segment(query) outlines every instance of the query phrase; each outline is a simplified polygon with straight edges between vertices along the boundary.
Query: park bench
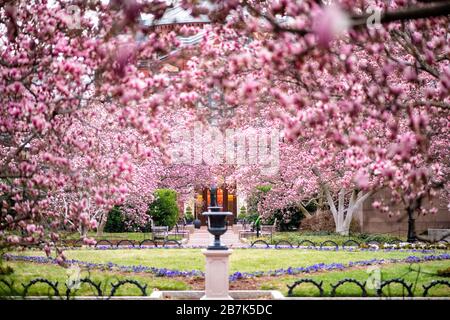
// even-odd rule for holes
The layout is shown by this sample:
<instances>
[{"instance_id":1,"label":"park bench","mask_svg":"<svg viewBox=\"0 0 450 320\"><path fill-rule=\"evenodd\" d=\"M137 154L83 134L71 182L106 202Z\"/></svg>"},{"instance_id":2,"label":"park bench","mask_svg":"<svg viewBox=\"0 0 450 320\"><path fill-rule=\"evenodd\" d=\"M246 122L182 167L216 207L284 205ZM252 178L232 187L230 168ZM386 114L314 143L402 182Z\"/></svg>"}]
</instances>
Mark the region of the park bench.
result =
<instances>
[{"instance_id":1,"label":"park bench","mask_svg":"<svg viewBox=\"0 0 450 320\"><path fill-rule=\"evenodd\" d=\"M261 230L260 228L259 236L263 237L265 236L269 236L272 242L272 237L274 232L276 231L276 227L277 219L275 219L273 224L269 225L261 225ZM257 232L254 227L253 222L249 227L248 229L240 230L239 233L239 239L252 237L257 236Z\"/></svg>"},{"instance_id":2,"label":"park bench","mask_svg":"<svg viewBox=\"0 0 450 320\"><path fill-rule=\"evenodd\" d=\"M152 230L152 237L154 241L156 241L160 240L164 241L168 240L169 233L168 226L153 226L151 230Z\"/></svg>"},{"instance_id":3,"label":"park bench","mask_svg":"<svg viewBox=\"0 0 450 320\"><path fill-rule=\"evenodd\" d=\"M176 237L180 236L183 238L189 239L190 233L190 231L186 229L186 223L184 219L181 221L179 221L169 233L170 236L174 236Z\"/></svg>"},{"instance_id":4,"label":"park bench","mask_svg":"<svg viewBox=\"0 0 450 320\"><path fill-rule=\"evenodd\" d=\"M151 227L152 239L155 241L161 240L162 241L167 241L169 233L168 226L156 226L153 219L150 219Z\"/></svg>"},{"instance_id":5,"label":"park bench","mask_svg":"<svg viewBox=\"0 0 450 320\"><path fill-rule=\"evenodd\" d=\"M175 225L173 229L169 231L169 227L167 226L155 226L153 219L151 219L151 225L152 239L155 241L162 240L160 241L165 241L169 240L169 237L179 238L178 237L189 239L190 232L189 231L185 229L185 225L184 222L180 222Z\"/></svg>"}]
</instances>

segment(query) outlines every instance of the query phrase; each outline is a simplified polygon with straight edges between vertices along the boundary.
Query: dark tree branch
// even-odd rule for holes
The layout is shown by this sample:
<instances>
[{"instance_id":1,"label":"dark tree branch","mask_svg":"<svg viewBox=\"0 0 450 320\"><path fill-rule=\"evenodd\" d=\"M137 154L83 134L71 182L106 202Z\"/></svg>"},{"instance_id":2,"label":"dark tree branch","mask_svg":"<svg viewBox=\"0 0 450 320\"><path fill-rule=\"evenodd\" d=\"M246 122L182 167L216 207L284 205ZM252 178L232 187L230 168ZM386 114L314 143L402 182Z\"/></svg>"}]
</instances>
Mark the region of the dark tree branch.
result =
<instances>
[{"instance_id":1,"label":"dark tree branch","mask_svg":"<svg viewBox=\"0 0 450 320\"><path fill-rule=\"evenodd\" d=\"M409 7L404 9L400 9L395 11L388 11L381 14L380 19L380 23L386 23L398 21L413 20L418 19L438 17L442 16L446 16L450 14L450 1L446 0L446 1L439 2L424 6L419 6ZM355 15L351 17L353 27L361 27L366 26L367 20L371 15L369 14L365 14L363 15Z\"/></svg>"},{"instance_id":2,"label":"dark tree branch","mask_svg":"<svg viewBox=\"0 0 450 320\"><path fill-rule=\"evenodd\" d=\"M399 21L412 20L437 17L444 17L450 14L450 0L438 0L430 1L426 0L424 1L431 4L417 6L413 6L393 11L385 11L380 14L380 22L381 24ZM311 32L310 30L302 29L297 29L282 25L273 17L263 13L249 4L248 2L244 2L251 13L265 19L272 27L274 32L287 32L296 34L303 36ZM360 15L350 15L351 23L352 28L361 28L367 26L367 21L371 14L364 14Z\"/></svg>"}]
</instances>

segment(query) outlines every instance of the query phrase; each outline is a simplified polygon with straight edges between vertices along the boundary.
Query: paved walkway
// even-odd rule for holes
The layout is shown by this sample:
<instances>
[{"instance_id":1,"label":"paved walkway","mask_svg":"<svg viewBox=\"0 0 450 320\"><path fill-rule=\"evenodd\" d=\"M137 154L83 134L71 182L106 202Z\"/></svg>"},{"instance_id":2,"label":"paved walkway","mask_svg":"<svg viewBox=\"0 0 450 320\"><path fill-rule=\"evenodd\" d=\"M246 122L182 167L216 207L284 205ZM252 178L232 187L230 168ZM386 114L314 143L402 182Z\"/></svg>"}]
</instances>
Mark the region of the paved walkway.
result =
<instances>
[{"instance_id":1,"label":"paved walkway","mask_svg":"<svg viewBox=\"0 0 450 320\"><path fill-rule=\"evenodd\" d=\"M207 230L207 226L202 226L201 229L195 229L194 233L190 235L190 238L187 245L198 246L202 246L206 247L213 243L213 237ZM225 234L221 236L221 242L231 248L241 247L245 245L240 242L239 238L237 233L235 233L229 228Z\"/></svg>"}]
</instances>

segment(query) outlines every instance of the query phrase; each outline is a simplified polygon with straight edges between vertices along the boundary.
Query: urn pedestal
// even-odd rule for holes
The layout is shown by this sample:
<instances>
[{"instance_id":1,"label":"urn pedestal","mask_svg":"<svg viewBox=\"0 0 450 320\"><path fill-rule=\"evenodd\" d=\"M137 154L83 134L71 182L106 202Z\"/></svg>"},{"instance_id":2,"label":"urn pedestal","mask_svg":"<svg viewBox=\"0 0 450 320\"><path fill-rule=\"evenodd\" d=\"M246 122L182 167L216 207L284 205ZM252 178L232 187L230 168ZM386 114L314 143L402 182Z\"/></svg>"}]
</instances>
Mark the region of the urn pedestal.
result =
<instances>
[{"instance_id":1,"label":"urn pedestal","mask_svg":"<svg viewBox=\"0 0 450 320\"><path fill-rule=\"evenodd\" d=\"M233 300L229 294L229 257L232 253L232 249L222 250L207 250L203 249L202 252L206 258L205 288L205 295L200 299L205 300Z\"/></svg>"}]
</instances>

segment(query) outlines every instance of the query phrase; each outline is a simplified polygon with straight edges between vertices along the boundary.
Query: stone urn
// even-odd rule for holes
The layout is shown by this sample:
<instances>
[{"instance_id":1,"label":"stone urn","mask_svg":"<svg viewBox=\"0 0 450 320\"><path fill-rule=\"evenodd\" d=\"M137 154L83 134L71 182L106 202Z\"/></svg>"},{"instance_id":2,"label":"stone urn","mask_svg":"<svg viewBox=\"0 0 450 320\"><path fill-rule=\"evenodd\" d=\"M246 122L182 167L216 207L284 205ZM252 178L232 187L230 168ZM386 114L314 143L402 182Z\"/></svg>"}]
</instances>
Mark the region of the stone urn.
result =
<instances>
[{"instance_id":1,"label":"stone urn","mask_svg":"<svg viewBox=\"0 0 450 320\"><path fill-rule=\"evenodd\" d=\"M201 225L201 221L199 219L195 219L193 222L193 224L195 228L196 229L200 229Z\"/></svg>"}]
</instances>

